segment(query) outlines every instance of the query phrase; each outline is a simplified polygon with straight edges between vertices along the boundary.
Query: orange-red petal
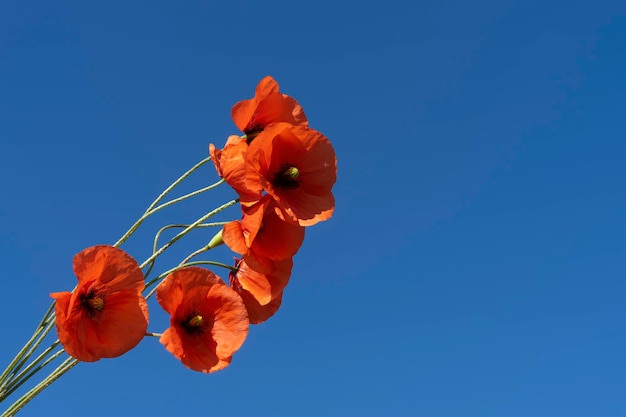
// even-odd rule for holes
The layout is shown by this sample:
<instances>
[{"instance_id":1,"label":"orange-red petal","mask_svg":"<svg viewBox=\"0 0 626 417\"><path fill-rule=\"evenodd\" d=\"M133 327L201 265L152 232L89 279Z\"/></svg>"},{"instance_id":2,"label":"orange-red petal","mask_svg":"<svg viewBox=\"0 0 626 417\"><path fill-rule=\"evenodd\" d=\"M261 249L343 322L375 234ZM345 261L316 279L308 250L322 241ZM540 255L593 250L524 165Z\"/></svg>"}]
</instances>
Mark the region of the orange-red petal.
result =
<instances>
[{"instance_id":1,"label":"orange-red petal","mask_svg":"<svg viewBox=\"0 0 626 417\"><path fill-rule=\"evenodd\" d=\"M246 310L240 296L209 270L195 267L191 267L178 270L169 275L157 289L157 301L171 315L170 326L163 334L159 341L186 366L194 370L207 373L222 369L230 363L232 355L241 347L247 335L249 323ZM201 326L191 328L186 324L193 315L200 315L203 321Z\"/></svg>"},{"instance_id":2,"label":"orange-red petal","mask_svg":"<svg viewBox=\"0 0 626 417\"><path fill-rule=\"evenodd\" d=\"M224 225L223 229L222 238L225 244L234 252L242 255L248 252L248 248L244 236L244 232L240 221L232 221Z\"/></svg>"},{"instance_id":3,"label":"orange-red petal","mask_svg":"<svg viewBox=\"0 0 626 417\"><path fill-rule=\"evenodd\" d=\"M94 285L102 286L109 291L114 291L118 289L127 289L134 288L142 292L144 285L144 276L135 259L121 249L107 245L99 245L85 249L74 256L73 263L73 270L78 279L79 284L94 281Z\"/></svg>"},{"instance_id":4,"label":"orange-red petal","mask_svg":"<svg viewBox=\"0 0 626 417\"><path fill-rule=\"evenodd\" d=\"M159 340L162 345L188 368L198 372L211 373L225 368L230 362L230 358L224 359L218 358L215 352L215 347L202 340L188 338L184 332L177 328L172 326L164 331Z\"/></svg>"},{"instance_id":5,"label":"orange-red petal","mask_svg":"<svg viewBox=\"0 0 626 417\"><path fill-rule=\"evenodd\" d=\"M267 125L277 122L285 122L296 125L309 125L302 108L294 98L280 93L278 84L272 77L267 76L261 80L257 86L254 98L241 101L235 104L232 109L232 117L235 124L240 130L248 135L255 134L263 130Z\"/></svg>"},{"instance_id":6,"label":"orange-red petal","mask_svg":"<svg viewBox=\"0 0 626 417\"><path fill-rule=\"evenodd\" d=\"M274 204L271 200L263 208L264 212L262 218L258 219L258 213L252 218L244 213L243 220L230 222L224 226L222 237L227 246L236 253L243 255L247 262L260 271L266 273L271 272L272 262L289 259L297 253L303 242L305 234L305 228L296 224L291 224L284 221L275 213Z\"/></svg>"},{"instance_id":7,"label":"orange-red petal","mask_svg":"<svg viewBox=\"0 0 626 417\"><path fill-rule=\"evenodd\" d=\"M280 307L282 302L283 291L281 291L274 296L269 302L263 305L259 302L256 296L251 292L243 288L239 279L241 274L230 273L230 279L231 287L240 295L246 307L250 324L258 324L264 322L275 314Z\"/></svg>"},{"instance_id":8,"label":"orange-red petal","mask_svg":"<svg viewBox=\"0 0 626 417\"><path fill-rule=\"evenodd\" d=\"M209 152L211 156L217 172L238 194L242 205L247 206L253 204L260 199L262 190L258 184L254 188L250 188L251 183L246 183L245 168L246 170L245 161L248 145L245 139L235 135L230 135L222 151L218 149L212 144L209 145Z\"/></svg>"},{"instance_id":9,"label":"orange-red petal","mask_svg":"<svg viewBox=\"0 0 626 417\"><path fill-rule=\"evenodd\" d=\"M257 300L248 292L242 289L239 293L243 300L246 306L250 322L250 324L259 324L269 319L277 312L281 305L283 293L282 292L270 301L268 304L264 305L259 304Z\"/></svg>"},{"instance_id":10,"label":"orange-red petal","mask_svg":"<svg viewBox=\"0 0 626 417\"><path fill-rule=\"evenodd\" d=\"M295 126L284 123L277 123L269 126L259 134L249 147L246 158L246 181L248 187L258 187L257 182L276 201L276 212L283 220L305 226L310 226L331 217L335 205L332 188L336 180L337 164L335 152L327 138L319 132L304 126ZM296 168L297 177L284 183L280 174L288 168Z\"/></svg>"},{"instance_id":11,"label":"orange-red petal","mask_svg":"<svg viewBox=\"0 0 626 417\"><path fill-rule=\"evenodd\" d=\"M284 260L272 262L270 272L266 272L262 269L257 268L255 264L251 264L246 257L237 263L237 272L230 274L231 281L236 279L240 287L245 290L262 306L267 304L281 293L288 284L293 265L293 262L291 258Z\"/></svg>"},{"instance_id":12,"label":"orange-red petal","mask_svg":"<svg viewBox=\"0 0 626 417\"><path fill-rule=\"evenodd\" d=\"M147 329L148 319L147 304L141 293L144 286L142 272L134 259L120 249L104 245L100 245L83 250L74 257L74 269L78 279L78 287L72 292L59 292L50 294L56 301L56 325L59 339L67 353L78 360L90 362L119 356L136 346L143 338ZM89 300L97 300L97 309L89 304Z\"/></svg>"},{"instance_id":13,"label":"orange-red petal","mask_svg":"<svg viewBox=\"0 0 626 417\"><path fill-rule=\"evenodd\" d=\"M250 246L250 254L257 258L267 258L274 261L282 260L290 258L294 256L302 245L305 235L305 228L296 224L291 224L284 221L277 215L273 205L269 205L263 217L262 226L256 235L254 240Z\"/></svg>"},{"instance_id":14,"label":"orange-red petal","mask_svg":"<svg viewBox=\"0 0 626 417\"><path fill-rule=\"evenodd\" d=\"M243 214L241 222L235 221L225 225L223 232L223 241L235 252L241 254L246 253L247 249L252 243L261 227L264 215L268 206L271 201L271 196L267 195L262 197L259 201L249 207L242 206L242 210Z\"/></svg>"}]
</instances>

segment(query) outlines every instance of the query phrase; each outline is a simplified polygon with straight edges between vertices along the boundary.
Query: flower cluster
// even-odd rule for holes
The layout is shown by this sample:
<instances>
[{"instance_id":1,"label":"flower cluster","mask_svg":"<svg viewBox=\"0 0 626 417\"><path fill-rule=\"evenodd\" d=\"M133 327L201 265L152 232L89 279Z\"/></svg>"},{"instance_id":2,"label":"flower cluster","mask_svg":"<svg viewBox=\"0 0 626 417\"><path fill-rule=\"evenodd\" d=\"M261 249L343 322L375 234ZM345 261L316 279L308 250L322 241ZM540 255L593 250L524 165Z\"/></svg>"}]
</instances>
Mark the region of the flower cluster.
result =
<instances>
[{"instance_id":1,"label":"flower cluster","mask_svg":"<svg viewBox=\"0 0 626 417\"><path fill-rule=\"evenodd\" d=\"M320 132L310 128L302 108L293 98L281 93L275 79L267 76L258 84L254 98L237 103L232 110L233 121L244 135L229 137L223 149L210 145L209 152L218 174L237 193L241 211L236 220L224 223L216 238L238 255L226 281L208 269L183 263L146 284L146 266L152 267L159 251L141 265L117 246L99 245L84 250L74 257L73 268L79 284L72 292L57 292L50 295L55 300L56 326L59 339L68 355L80 361L90 362L119 356L133 348L147 335L159 336L161 344L187 367L193 370L208 373L225 368L246 339L250 324L258 324L270 318L279 308L293 268L293 258L303 243L306 228L331 217L335 206L332 188L336 180L337 166L335 153L329 140ZM147 298L156 293L157 302L170 316L170 326L162 333L147 333L148 318ZM144 297L143 292L150 285L156 285L156 290ZM147 216L168 203L148 210L136 226ZM186 229L200 225L200 220ZM212 243L204 251L217 245Z\"/></svg>"},{"instance_id":2,"label":"flower cluster","mask_svg":"<svg viewBox=\"0 0 626 417\"><path fill-rule=\"evenodd\" d=\"M224 225L223 240L230 249L240 255L242 259L236 259L236 272L230 273L230 282L233 289L239 293L245 304L251 325L261 323L273 315L280 306L284 290L289 280L293 264L292 259L302 245L307 227L330 218L334 209L333 186L336 180L337 164L335 153L330 141L320 132L309 127L304 111L295 99L280 92L275 80L268 76L258 84L254 98L237 103L232 110L232 119L245 136L230 136L222 151L211 144L209 149L217 171L238 194L241 204L242 218Z\"/></svg>"}]
</instances>

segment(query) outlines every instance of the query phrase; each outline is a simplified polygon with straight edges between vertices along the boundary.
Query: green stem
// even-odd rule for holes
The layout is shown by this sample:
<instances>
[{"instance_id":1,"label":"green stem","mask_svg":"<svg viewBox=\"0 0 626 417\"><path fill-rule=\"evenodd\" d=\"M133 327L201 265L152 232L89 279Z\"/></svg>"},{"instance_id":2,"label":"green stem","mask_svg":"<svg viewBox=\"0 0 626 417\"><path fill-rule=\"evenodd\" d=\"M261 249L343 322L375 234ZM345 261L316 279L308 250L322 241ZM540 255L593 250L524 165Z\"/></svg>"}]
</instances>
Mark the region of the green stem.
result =
<instances>
[{"instance_id":1,"label":"green stem","mask_svg":"<svg viewBox=\"0 0 626 417\"><path fill-rule=\"evenodd\" d=\"M55 303L53 301L41 320L32 336L9 364L0 377L0 392L2 391L10 375L14 375L23 366L24 362L22 359L26 356L26 352L29 351L33 343L35 343L42 331L45 331L49 320L54 310Z\"/></svg>"},{"instance_id":2,"label":"green stem","mask_svg":"<svg viewBox=\"0 0 626 417\"><path fill-rule=\"evenodd\" d=\"M27 364L29 358L35 353L54 325L54 308L55 304L53 301L31 337L8 365L0 376L0 402L16 390L25 382L63 353L62 349L46 359L58 344L58 340L48 347L36 358ZM223 178L211 185L174 199L159 205L164 198L177 186L199 168L211 160L208 156L196 164L164 190L150 205L143 214L114 245L118 247L131 237L144 221L151 215L174 204L212 189L223 183ZM17 400L0 417L7 417L15 414L39 393L79 362L72 358L68 358L43 380ZM174 243L196 227L208 227L208 224L202 226L202 222L239 201L233 200L207 214L197 221L188 226L158 250L154 249L154 254L140 267L144 268L147 263L151 263L150 270L155 259Z\"/></svg>"},{"instance_id":3,"label":"green stem","mask_svg":"<svg viewBox=\"0 0 626 417\"><path fill-rule=\"evenodd\" d=\"M197 265L207 265L218 266L230 270L228 271L237 272L237 268L234 267L220 262L214 261L192 261L194 262L189 262L181 266L185 267Z\"/></svg>"},{"instance_id":4,"label":"green stem","mask_svg":"<svg viewBox=\"0 0 626 417\"><path fill-rule=\"evenodd\" d=\"M38 384L19 398L19 399L0 415L0 417L10 417L15 415L20 410L38 394L51 384L53 382L68 371L80 361L70 357L62 363L43 380Z\"/></svg>"},{"instance_id":5,"label":"green stem","mask_svg":"<svg viewBox=\"0 0 626 417\"><path fill-rule=\"evenodd\" d=\"M24 366L40 345L53 327L55 322L54 317L51 317L49 322L44 329L44 331L38 336L38 340L33 344L29 350L15 367L13 371L6 380L2 389L2 393L0 393L0 398L4 398L8 396L7 391L30 369L39 361L43 358L44 353L47 353L58 344L58 340L50 346L36 359L32 362L21 372L17 374L20 369Z\"/></svg>"},{"instance_id":6,"label":"green stem","mask_svg":"<svg viewBox=\"0 0 626 417\"><path fill-rule=\"evenodd\" d=\"M208 246L205 246L193 252L189 255L182 261L178 264L181 265L185 264L188 262L193 258L198 255L208 251L212 248Z\"/></svg>"},{"instance_id":7,"label":"green stem","mask_svg":"<svg viewBox=\"0 0 626 417\"><path fill-rule=\"evenodd\" d=\"M162 192L152 204L148 207L147 211L151 210L174 188L178 185L185 179L203 165L211 160L211 156L205 158L199 162L191 168L178 179Z\"/></svg>"},{"instance_id":8,"label":"green stem","mask_svg":"<svg viewBox=\"0 0 626 417\"><path fill-rule=\"evenodd\" d=\"M217 182L204 188L200 189L164 203L146 212L148 216L162 209L179 202L191 197L195 196L215 188L226 181L222 179Z\"/></svg>"},{"instance_id":9,"label":"green stem","mask_svg":"<svg viewBox=\"0 0 626 417\"><path fill-rule=\"evenodd\" d=\"M153 243L153 253L157 252L158 242L160 237L163 232L172 228L185 228L189 226L189 224L172 224L162 227L156 234ZM197 225L196 228L204 228L208 227L223 226L229 222L212 222L210 223L202 223ZM144 273L145 277L149 276L149 275L152 270L155 263L154 258L150 263L148 270Z\"/></svg>"},{"instance_id":10,"label":"green stem","mask_svg":"<svg viewBox=\"0 0 626 417\"><path fill-rule=\"evenodd\" d=\"M200 224L216 214L237 203L240 199L235 199L226 203L201 217L193 223L188 226L182 231L173 237L170 241L163 245L160 249L155 252L139 266L143 269L147 265L154 260L177 241L179 240Z\"/></svg>"},{"instance_id":11,"label":"green stem","mask_svg":"<svg viewBox=\"0 0 626 417\"><path fill-rule=\"evenodd\" d=\"M145 297L147 299L151 298L158 287L158 284L163 279L170 274L180 269L185 268L190 266L203 265L208 265L219 266L230 270L236 273L237 269L226 264L220 262L212 261L193 261L195 262L182 263L175 267L169 270L164 272L158 276L146 283L145 289L147 289L153 285L157 284Z\"/></svg>"},{"instance_id":12,"label":"green stem","mask_svg":"<svg viewBox=\"0 0 626 417\"><path fill-rule=\"evenodd\" d=\"M65 352L63 349L60 350L51 356L40 365L31 371L30 373L26 374L29 369L31 369L58 345L60 341L57 341L43 352L38 358L34 361L23 371L15 379L5 393L6 398L15 391L24 383L42 369ZM23 378L22 375L26 375ZM23 379L19 380L21 378Z\"/></svg>"},{"instance_id":13,"label":"green stem","mask_svg":"<svg viewBox=\"0 0 626 417\"><path fill-rule=\"evenodd\" d=\"M156 212L158 210L153 210L165 197L171 191L185 179L206 163L212 159L207 157L196 164L175 181L160 194L147 209L145 212L129 229L113 246L117 247L124 243L139 227L147 217Z\"/></svg>"}]
</instances>

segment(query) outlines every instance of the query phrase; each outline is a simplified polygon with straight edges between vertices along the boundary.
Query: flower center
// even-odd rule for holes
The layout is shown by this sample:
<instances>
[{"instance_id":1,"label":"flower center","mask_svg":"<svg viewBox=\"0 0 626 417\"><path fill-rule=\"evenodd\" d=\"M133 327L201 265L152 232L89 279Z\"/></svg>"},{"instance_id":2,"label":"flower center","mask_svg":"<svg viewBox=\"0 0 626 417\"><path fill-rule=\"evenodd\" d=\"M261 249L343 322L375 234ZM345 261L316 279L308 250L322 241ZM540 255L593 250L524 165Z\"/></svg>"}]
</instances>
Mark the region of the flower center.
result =
<instances>
[{"instance_id":1,"label":"flower center","mask_svg":"<svg viewBox=\"0 0 626 417\"><path fill-rule=\"evenodd\" d=\"M202 326L203 322L204 322L203 317L199 314L197 314L195 315L189 319L188 324L189 327L198 327Z\"/></svg>"},{"instance_id":2,"label":"flower center","mask_svg":"<svg viewBox=\"0 0 626 417\"><path fill-rule=\"evenodd\" d=\"M197 312L192 312L181 324L187 333L192 334L202 334L205 330L205 321L202 315Z\"/></svg>"},{"instance_id":3,"label":"flower center","mask_svg":"<svg viewBox=\"0 0 626 417\"><path fill-rule=\"evenodd\" d=\"M87 294L81 297L81 303L82 307L86 310L89 315L93 317L96 313L104 311L105 302L103 297L99 296L96 292L92 290Z\"/></svg>"},{"instance_id":4,"label":"flower center","mask_svg":"<svg viewBox=\"0 0 626 417\"><path fill-rule=\"evenodd\" d=\"M92 308L98 311L102 311L104 307L104 302L103 298L96 296L87 301L87 304Z\"/></svg>"},{"instance_id":5,"label":"flower center","mask_svg":"<svg viewBox=\"0 0 626 417\"><path fill-rule=\"evenodd\" d=\"M259 128L254 128L250 130L247 130L244 132L246 137L246 141L248 145L263 131L262 127L257 127Z\"/></svg>"},{"instance_id":6,"label":"flower center","mask_svg":"<svg viewBox=\"0 0 626 417\"><path fill-rule=\"evenodd\" d=\"M301 182L300 173L297 167L293 164L284 164L280 169L274 178L273 185L278 188L291 189L297 189Z\"/></svg>"},{"instance_id":7,"label":"flower center","mask_svg":"<svg viewBox=\"0 0 626 417\"><path fill-rule=\"evenodd\" d=\"M246 141L248 145L262 132L264 128L261 124L256 121L257 112L255 112L252 117L248 125L244 130L246 137Z\"/></svg>"}]
</instances>

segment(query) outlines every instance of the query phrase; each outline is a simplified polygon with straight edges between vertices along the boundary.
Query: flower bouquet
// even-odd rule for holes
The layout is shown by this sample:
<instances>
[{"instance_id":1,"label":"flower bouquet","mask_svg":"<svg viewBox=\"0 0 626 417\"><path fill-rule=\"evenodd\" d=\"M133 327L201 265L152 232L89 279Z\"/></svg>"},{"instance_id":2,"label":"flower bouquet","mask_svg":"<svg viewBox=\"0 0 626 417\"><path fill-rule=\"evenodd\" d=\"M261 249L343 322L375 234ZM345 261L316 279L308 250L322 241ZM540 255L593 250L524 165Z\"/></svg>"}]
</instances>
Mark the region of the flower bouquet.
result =
<instances>
[{"instance_id":1,"label":"flower bouquet","mask_svg":"<svg viewBox=\"0 0 626 417\"><path fill-rule=\"evenodd\" d=\"M335 153L330 141L320 132L309 127L304 111L295 99L280 92L277 82L269 76L259 81L254 98L237 102L232 109L233 121L242 134L230 136L221 150L209 144L209 156L201 160L165 189L121 238L112 245L100 244L85 249L73 257L73 269L78 282L73 290L50 293L53 301L30 338L0 374L0 402L5 408L0 417L13 416L39 393L80 362L91 362L120 356L137 346L145 337L157 337L160 343L187 368L204 373L211 373L226 368L246 339L250 325L259 324L271 318L280 307L284 290L290 280L294 257L303 243L306 228L331 218L334 208L333 186L336 180L337 164ZM150 215L215 188L225 183L234 190L238 197L209 211L191 224L168 224L156 232L151 253L141 264L121 248ZM174 267L156 273L155 262L168 249L195 229L216 228L204 246L192 251ZM167 200L171 191L211 160L219 179L215 183L179 197ZM159 306L171 317L167 329L150 329L148 300L154 296ZM199 256L223 244L237 255L232 265L210 260L198 260ZM211 222L211 217L233 206L241 208L230 222ZM163 244L162 233L172 228L180 231ZM222 278L210 268L225 270L228 279Z\"/></svg>"}]
</instances>

